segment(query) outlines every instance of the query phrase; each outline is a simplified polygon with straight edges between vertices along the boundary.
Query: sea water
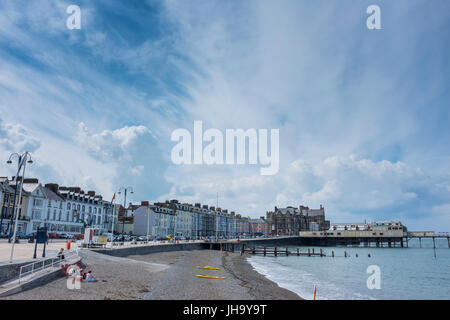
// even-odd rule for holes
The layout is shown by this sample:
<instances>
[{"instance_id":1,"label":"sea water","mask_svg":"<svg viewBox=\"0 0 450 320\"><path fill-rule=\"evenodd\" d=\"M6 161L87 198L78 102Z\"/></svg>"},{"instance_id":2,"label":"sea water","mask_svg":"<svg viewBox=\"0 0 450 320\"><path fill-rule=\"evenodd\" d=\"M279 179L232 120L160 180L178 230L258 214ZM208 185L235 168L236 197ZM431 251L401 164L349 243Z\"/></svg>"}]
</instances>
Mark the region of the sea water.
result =
<instances>
[{"instance_id":1,"label":"sea water","mask_svg":"<svg viewBox=\"0 0 450 320\"><path fill-rule=\"evenodd\" d=\"M447 239L437 239L435 251L431 239L423 239L421 249L418 240L409 241L409 248L341 247L321 247L327 257L305 256L251 256L248 260L254 269L276 283L280 286L296 293L304 299L312 299L315 286L317 288L316 295L316 300L328 299L450 299L450 250L447 243ZM379 267L379 289L367 285L367 279L375 274L368 267L374 265ZM308 247L300 247L300 252L307 252ZM296 252L296 247L291 247L290 251ZM315 252L319 252L321 248L315 247ZM333 250L336 257L330 257ZM347 259L343 256L347 251Z\"/></svg>"}]
</instances>

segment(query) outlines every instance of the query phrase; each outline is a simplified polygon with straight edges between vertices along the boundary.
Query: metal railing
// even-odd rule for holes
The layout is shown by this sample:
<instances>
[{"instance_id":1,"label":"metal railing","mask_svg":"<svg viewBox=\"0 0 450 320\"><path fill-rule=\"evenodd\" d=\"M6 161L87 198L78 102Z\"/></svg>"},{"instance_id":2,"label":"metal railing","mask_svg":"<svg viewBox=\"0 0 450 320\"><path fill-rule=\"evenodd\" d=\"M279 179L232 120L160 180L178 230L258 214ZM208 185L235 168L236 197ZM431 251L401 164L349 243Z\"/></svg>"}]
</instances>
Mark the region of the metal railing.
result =
<instances>
[{"instance_id":1,"label":"metal railing","mask_svg":"<svg viewBox=\"0 0 450 320\"><path fill-rule=\"evenodd\" d=\"M20 267L19 276L19 283L21 282L22 278L28 275L31 275L37 272L48 268L57 266L61 267L62 263L75 256L78 256L78 250L70 252L62 258L63 257L57 257L49 258L37 261Z\"/></svg>"}]
</instances>

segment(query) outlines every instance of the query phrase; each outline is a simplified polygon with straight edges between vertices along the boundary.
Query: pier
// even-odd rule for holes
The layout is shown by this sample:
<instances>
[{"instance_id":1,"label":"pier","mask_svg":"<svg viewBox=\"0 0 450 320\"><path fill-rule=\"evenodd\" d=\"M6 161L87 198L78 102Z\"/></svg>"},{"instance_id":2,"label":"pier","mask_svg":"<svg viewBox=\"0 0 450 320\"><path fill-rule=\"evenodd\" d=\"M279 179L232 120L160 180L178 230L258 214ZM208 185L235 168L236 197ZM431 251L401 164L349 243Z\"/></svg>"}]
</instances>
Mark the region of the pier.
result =
<instances>
[{"instance_id":1,"label":"pier","mask_svg":"<svg viewBox=\"0 0 450 320\"><path fill-rule=\"evenodd\" d=\"M447 239L448 248L450 248L450 233L437 233L430 231L400 232L392 233L387 233L367 231L319 231L315 232L302 232L297 236L287 236L251 239L240 239L220 240L216 242L206 243L211 249L222 249L229 251L241 250L241 245L245 245L247 249L253 247L263 248L286 247L299 246L303 247L314 246L324 247L339 246L357 246L383 248L408 248L410 239L418 239L420 248L422 245L422 239L433 239L433 248L436 248L436 239Z\"/></svg>"},{"instance_id":2,"label":"pier","mask_svg":"<svg viewBox=\"0 0 450 320\"><path fill-rule=\"evenodd\" d=\"M303 252L300 251L300 248L296 248L295 251L291 251L292 248L285 247L285 248L260 246L256 247L257 246L251 247L245 247L245 245L242 245L241 250L241 255L247 253L254 255L273 256L278 256L282 255L287 256L293 255L296 256L309 256L307 257L316 256L325 257L326 255L321 248L318 253L314 248L312 249L308 248L307 251Z\"/></svg>"}]
</instances>

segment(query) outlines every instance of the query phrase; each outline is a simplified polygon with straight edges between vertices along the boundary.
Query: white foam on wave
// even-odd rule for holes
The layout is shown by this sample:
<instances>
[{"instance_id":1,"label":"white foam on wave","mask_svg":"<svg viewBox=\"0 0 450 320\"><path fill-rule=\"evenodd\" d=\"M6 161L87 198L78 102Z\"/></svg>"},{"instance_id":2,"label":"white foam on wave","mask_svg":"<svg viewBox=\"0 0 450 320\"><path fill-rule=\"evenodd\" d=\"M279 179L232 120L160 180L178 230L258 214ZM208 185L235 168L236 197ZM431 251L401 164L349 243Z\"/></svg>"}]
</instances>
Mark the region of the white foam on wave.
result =
<instances>
[{"instance_id":1,"label":"white foam on wave","mask_svg":"<svg viewBox=\"0 0 450 320\"><path fill-rule=\"evenodd\" d=\"M280 286L297 294L301 297L308 300L312 299L315 285L317 288L316 300L326 300L333 299L337 300L348 299L374 299L374 298L332 282L322 278L320 276L297 266L290 266L287 259L274 259L254 256L248 259L254 270Z\"/></svg>"}]
</instances>

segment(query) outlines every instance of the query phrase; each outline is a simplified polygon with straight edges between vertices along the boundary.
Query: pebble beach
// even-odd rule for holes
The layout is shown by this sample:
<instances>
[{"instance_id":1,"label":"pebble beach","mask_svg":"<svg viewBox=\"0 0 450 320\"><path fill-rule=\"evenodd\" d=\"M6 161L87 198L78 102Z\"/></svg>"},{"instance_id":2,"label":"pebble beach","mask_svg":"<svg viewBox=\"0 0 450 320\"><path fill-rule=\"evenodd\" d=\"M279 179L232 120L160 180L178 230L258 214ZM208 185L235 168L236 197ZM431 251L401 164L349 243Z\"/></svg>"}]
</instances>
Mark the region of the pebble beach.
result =
<instances>
[{"instance_id":1,"label":"pebble beach","mask_svg":"<svg viewBox=\"0 0 450 320\"><path fill-rule=\"evenodd\" d=\"M254 270L245 257L237 253L224 252L212 250L178 251L121 257L114 257L88 250L81 250L80 254L86 270L91 270L98 282L82 282L80 289L68 289L66 283L67 279L63 277L41 286L7 297L2 299L39 300L167 300L297 300L302 299L298 295L277 285ZM198 275L224 277L224 279L212 279L196 277ZM196 268L207 266L218 268L218 270Z\"/></svg>"}]
</instances>

